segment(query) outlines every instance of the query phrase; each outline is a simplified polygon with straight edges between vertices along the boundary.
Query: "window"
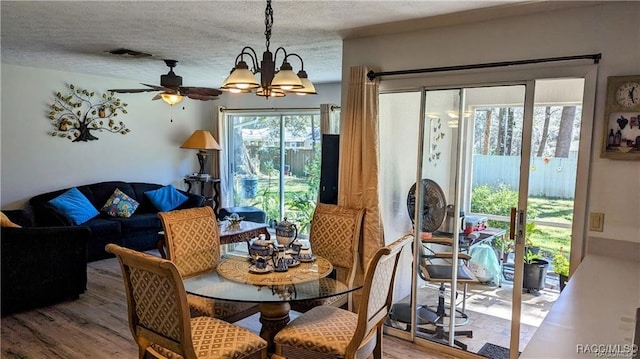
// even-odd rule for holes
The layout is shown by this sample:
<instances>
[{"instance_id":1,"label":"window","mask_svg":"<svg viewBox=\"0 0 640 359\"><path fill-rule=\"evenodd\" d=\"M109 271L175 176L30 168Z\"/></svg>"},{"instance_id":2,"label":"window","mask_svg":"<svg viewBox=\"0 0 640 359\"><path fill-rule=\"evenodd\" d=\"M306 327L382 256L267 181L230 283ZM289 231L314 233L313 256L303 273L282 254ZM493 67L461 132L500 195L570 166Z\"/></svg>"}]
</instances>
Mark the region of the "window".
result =
<instances>
[{"instance_id":1,"label":"window","mask_svg":"<svg viewBox=\"0 0 640 359\"><path fill-rule=\"evenodd\" d=\"M254 206L261 209L267 213L268 222L279 221L286 217L297 225L300 234L307 234L317 199L320 174L320 111L313 112L251 113L234 113L227 116L229 155L228 169L234 206Z\"/></svg>"}]
</instances>

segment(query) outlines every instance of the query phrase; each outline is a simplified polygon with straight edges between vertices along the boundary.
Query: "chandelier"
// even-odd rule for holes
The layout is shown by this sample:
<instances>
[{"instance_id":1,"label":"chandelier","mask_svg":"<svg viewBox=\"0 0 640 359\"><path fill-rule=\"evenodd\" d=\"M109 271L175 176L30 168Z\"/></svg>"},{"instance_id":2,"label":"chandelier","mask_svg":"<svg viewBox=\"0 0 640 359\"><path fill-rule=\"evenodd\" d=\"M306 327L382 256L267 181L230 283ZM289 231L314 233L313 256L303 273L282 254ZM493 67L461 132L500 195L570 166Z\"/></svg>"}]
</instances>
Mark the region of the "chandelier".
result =
<instances>
[{"instance_id":1,"label":"chandelier","mask_svg":"<svg viewBox=\"0 0 640 359\"><path fill-rule=\"evenodd\" d=\"M256 95L266 97L282 97L289 93L294 93L300 95L317 94L314 86L308 78L307 74L304 70L304 64L302 59L298 54L292 53L288 54L283 47L278 47L273 54L269 49L270 45L271 31L273 23L273 10L271 6L271 0L267 0L267 4L265 12L265 25L266 49L260 62L255 50L248 46L243 48L241 52L236 58L234 67L229 75L224 81L220 89L234 93L249 93L255 91ZM288 61L291 58L296 58L300 60L301 70L296 74ZM279 69L276 69L276 60L280 52L284 58ZM251 60L251 70L245 60L245 56ZM256 79L255 73L260 73L260 81Z\"/></svg>"}]
</instances>

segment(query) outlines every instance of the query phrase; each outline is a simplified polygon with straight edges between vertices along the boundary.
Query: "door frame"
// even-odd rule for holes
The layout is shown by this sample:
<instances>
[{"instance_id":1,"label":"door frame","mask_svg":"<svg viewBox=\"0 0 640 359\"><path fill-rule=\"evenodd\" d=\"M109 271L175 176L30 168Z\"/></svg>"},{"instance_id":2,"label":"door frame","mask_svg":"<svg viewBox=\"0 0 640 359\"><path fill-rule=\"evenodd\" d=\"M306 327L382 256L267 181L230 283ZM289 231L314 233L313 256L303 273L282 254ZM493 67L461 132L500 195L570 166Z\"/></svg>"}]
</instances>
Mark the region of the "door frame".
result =
<instances>
[{"instance_id":1,"label":"door frame","mask_svg":"<svg viewBox=\"0 0 640 359\"><path fill-rule=\"evenodd\" d=\"M595 150L593 145L594 113L598 64L561 66L539 64L532 66L526 66L521 69L503 69L499 71L459 71L441 75L420 75L410 78L390 78L380 82L380 93L423 91L423 95L426 91L480 87L518 85L525 85L525 122L529 121L529 139L534 113L526 110L527 106L533 108L535 80L569 78L584 78L580 135L574 204L572 229L570 274L572 274L585 256L588 215L587 209L589 202L588 190L591 177L590 163ZM512 310L511 347L518 350L511 350L512 359L516 357L519 350L520 324L520 305ZM514 280L514 293L513 302L521 303L522 280L517 277ZM412 302L415 302L416 275L412 275ZM521 166L530 166L530 155L521 155L522 159ZM526 180L521 177L521 193L528 188L528 174ZM421 99L422 113L419 114L420 122L424 121L424 94ZM524 243L520 249L519 268L523 265ZM411 341L416 342L416 332L412 331L409 336ZM521 152L530 154L530 140L529 146ZM519 208L525 208L522 204L522 196L519 197ZM413 271L415 274L417 263L414 257ZM516 293L516 282L521 289ZM416 320L414 312L412 323Z\"/></svg>"}]
</instances>

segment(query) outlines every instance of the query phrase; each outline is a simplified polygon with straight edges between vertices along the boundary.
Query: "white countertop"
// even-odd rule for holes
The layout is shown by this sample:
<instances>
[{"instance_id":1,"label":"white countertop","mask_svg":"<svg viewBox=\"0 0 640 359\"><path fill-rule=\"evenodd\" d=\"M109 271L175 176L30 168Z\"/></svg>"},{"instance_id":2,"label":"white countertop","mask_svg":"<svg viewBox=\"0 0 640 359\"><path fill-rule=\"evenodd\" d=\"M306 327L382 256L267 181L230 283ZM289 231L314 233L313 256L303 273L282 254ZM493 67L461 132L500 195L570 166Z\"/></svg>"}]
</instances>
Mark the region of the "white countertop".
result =
<instances>
[{"instance_id":1,"label":"white countertop","mask_svg":"<svg viewBox=\"0 0 640 359\"><path fill-rule=\"evenodd\" d=\"M634 333L636 310L640 305L640 261L628 260L597 255L587 255L583 261L520 356L520 358L594 358L598 357L621 358L631 358L631 352L624 352L632 347ZM624 351L617 355L602 356L598 354L609 345L614 345L610 349Z\"/></svg>"}]
</instances>

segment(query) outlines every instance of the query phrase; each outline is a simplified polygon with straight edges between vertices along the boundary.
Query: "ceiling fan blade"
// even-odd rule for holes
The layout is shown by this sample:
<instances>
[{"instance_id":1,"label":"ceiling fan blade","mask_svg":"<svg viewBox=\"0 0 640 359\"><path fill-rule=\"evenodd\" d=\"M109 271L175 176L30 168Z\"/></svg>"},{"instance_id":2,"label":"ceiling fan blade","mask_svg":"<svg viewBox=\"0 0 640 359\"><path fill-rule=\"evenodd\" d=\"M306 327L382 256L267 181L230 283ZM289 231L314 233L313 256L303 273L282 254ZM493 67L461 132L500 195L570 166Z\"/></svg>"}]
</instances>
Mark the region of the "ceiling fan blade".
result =
<instances>
[{"instance_id":1,"label":"ceiling fan blade","mask_svg":"<svg viewBox=\"0 0 640 359\"><path fill-rule=\"evenodd\" d=\"M159 93L155 95L152 99L153 100L157 100L161 99L161 97L162 93Z\"/></svg>"},{"instance_id":2,"label":"ceiling fan blade","mask_svg":"<svg viewBox=\"0 0 640 359\"><path fill-rule=\"evenodd\" d=\"M157 90L149 88L150 89L110 89L107 91L118 93L135 93L150 92L157 91Z\"/></svg>"},{"instance_id":3,"label":"ceiling fan blade","mask_svg":"<svg viewBox=\"0 0 640 359\"><path fill-rule=\"evenodd\" d=\"M184 95L187 97L187 98L195 100L207 101L212 100L216 100L220 97L216 96L205 95L195 94L190 94L192 93Z\"/></svg>"},{"instance_id":4,"label":"ceiling fan blade","mask_svg":"<svg viewBox=\"0 0 640 359\"><path fill-rule=\"evenodd\" d=\"M142 85L150 87L153 91L163 91L169 93L173 93L171 94L177 93L177 90L175 89L170 88L162 86L154 85L152 85L141 83Z\"/></svg>"},{"instance_id":5,"label":"ceiling fan blade","mask_svg":"<svg viewBox=\"0 0 640 359\"><path fill-rule=\"evenodd\" d=\"M222 94L221 90L215 88L199 87L180 87L179 89L181 94L185 95L191 98L190 95L199 96L214 97L218 96Z\"/></svg>"}]
</instances>

